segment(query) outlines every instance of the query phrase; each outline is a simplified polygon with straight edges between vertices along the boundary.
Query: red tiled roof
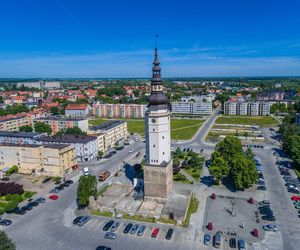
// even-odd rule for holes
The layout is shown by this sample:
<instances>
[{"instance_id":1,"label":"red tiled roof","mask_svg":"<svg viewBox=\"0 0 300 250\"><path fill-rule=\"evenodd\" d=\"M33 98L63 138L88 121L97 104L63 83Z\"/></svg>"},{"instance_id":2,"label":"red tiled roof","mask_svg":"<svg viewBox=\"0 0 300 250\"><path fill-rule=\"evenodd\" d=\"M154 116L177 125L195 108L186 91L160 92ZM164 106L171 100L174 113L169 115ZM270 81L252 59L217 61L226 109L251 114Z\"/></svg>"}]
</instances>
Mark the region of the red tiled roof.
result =
<instances>
[{"instance_id":1,"label":"red tiled roof","mask_svg":"<svg viewBox=\"0 0 300 250\"><path fill-rule=\"evenodd\" d=\"M66 108L64 109L67 110L84 110L86 109L88 105L86 104L68 104Z\"/></svg>"}]
</instances>

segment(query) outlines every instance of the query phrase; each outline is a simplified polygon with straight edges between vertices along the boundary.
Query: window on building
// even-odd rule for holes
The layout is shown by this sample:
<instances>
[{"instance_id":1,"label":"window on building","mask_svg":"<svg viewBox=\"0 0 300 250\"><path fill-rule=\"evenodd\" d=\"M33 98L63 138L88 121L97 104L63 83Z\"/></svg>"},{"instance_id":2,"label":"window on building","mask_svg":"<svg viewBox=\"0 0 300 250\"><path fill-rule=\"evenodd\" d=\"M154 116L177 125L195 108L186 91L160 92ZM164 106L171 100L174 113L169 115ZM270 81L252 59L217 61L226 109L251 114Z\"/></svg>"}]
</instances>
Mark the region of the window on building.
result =
<instances>
[{"instance_id":1,"label":"window on building","mask_svg":"<svg viewBox=\"0 0 300 250\"><path fill-rule=\"evenodd\" d=\"M152 146L155 148L155 145Z\"/></svg>"}]
</instances>

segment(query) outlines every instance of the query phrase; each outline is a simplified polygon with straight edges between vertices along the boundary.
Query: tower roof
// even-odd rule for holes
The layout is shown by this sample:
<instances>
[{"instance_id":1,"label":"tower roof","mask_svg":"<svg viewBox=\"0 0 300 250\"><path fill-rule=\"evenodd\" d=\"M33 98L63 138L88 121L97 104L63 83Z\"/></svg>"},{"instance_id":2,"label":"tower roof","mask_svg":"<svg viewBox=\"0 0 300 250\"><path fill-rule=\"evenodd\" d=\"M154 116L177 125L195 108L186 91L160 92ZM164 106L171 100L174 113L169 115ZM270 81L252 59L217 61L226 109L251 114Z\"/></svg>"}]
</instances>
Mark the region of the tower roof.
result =
<instances>
[{"instance_id":1,"label":"tower roof","mask_svg":"<svg viewBox=\"0 0 300 250\"><path fill-rule=\"evenodd\" d=\"M162 87L161 72L160 63L158 57L158 50L156 46L155 51L154 60L153 62L151 86L151 94L148 99L149 103L148 107L149 106L159 105L163 105L167 106L168 102L168 98L167 97L164 93Z\"/></svg>"}]
</instances>

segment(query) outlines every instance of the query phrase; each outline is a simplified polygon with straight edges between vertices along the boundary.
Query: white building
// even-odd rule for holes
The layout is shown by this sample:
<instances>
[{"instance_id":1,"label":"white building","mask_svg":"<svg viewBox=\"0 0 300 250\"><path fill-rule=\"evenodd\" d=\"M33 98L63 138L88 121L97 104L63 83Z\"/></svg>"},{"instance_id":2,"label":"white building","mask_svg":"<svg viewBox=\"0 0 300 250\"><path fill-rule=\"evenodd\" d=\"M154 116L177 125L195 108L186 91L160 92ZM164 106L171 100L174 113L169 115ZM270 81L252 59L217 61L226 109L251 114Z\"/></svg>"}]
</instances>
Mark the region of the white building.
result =
<instances>
[{"instance_id":1,"label":"white building","mask_svg":"<svg viewBox=\"0 0 300 250\"><path fill-rule=\"evenodd\" d=\"M65 109L65 113L66 117L75 118L85 118L89 116L89 113L90 109L88 104L68 104Z\"/></svg>"},{"instance_id":2,"label":"white building","mask_svg":"<svg viewBox=\"0 0 300 250\"><path fill-rule=\"evenodd\" d=\"M235 102L225 102L224 105L224 114L231 115L236 115L237 113L237 103Z\"/></svg>"},{"instance_id":3,"label":"white building","mask_svg":"<svg viewBox=\"0 0 300 250\"><path fill-rule=\"evenodd\" d=\"M172 113L175 114L182 114L201 115L208 115L212 114L213 107L211 102L172 102Z\"/></svg>"},{"instance_id":4,"label":"white building","mask_svg":"<svg viewBox=\"0 0 300 250\"><path fill-rule=\"evenodd\" d=\"M98 153L98 138L95 136L80 136L76 135L66 134L67 135L55 136L51 136L53 137L48 136L42 137L36 140L41 144L69 144L74 148L75 148L76 153L77 161L84 162L90 161L96 157Z\"/></svg>"},{"instance_id":5,"label":"white building","mask_svg":"<svg viewBox=\"0 0 300 250\"><path fill-rule=\"evenodd\" d=\"M259 101L253 102L248 102L242 101L244 102L236 101L228 101L224 103L224 114L229 115L242 115L261 116L265 116L270 115L270 103L268 102L257 102Z\"/></svg>"},{"instance_id":6,"label":"white building","mask_svg":"<svg viewBox=\"0 0 300 250\"><path fill-rule=\"evenodd\" d=\"M30 88L45 89L59 89L60 87L60 82L54 81L49 82L49 81L46 82L42 81L39 81L35 82L21 82L17 83L17 87L22 87L22 86Z\"/></svg>"},{"instance_id":7,"label":"white building","mask_svg":"<svg viewBox=\"0 0 300 250\"><path fill-rule=\"evenodd\" d=\"M188 102L192 101L197 102L213 102L213 101L216 97L216 95L211 93L206 95L202 95L186 96L181 98L181 101L184 102Z\"/></svg>"}]
</instances>

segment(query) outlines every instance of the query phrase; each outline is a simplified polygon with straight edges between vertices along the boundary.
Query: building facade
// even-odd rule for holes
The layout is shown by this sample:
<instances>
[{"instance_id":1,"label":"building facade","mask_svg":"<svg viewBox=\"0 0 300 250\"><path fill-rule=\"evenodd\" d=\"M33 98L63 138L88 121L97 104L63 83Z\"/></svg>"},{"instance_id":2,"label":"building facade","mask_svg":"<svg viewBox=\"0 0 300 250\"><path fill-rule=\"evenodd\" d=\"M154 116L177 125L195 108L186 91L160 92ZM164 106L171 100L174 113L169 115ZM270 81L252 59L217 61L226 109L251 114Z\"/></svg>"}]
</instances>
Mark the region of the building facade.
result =
<instances>
[{"instance_id":1,"label":"building facade","mask_svg":"<svg viewBox=\"0 0 300 250\"><path fill-rule=\"evenodd\" d=\"M36 144L36 139L46 135L46 133L28 132L20 132L4 131L0 131L0 143L17 144Z\"/></svg>"},{"instance_id":2,"label":"building facade","mask_svg":"<svg viewBox=\"0 0 300 250\"><path fill-rule=\"evenodd\" d=\"M0 131L19 131L19 128L27 125L32 126L32 118L26 115L14 115L12 116L8 116L0 118Z\"/></svg>"},{"instance_id":3,"label":"building facade","mask_svg":"<svg viewBox=\"0 0 300 250\"><path fill-rule=\"evenodd\" d=\"M34 119L33 123L42 122L50 126L52 130L52 134L56 134L57 132L66 130L68 128L72 128L76 127L80 128L83 132L87 132L88 130L88 119L84 118L73 118L59 117L55 117L49 116L51 117L40 118Z\"/></svg>"},{"instance_id":4,"label":"building facade","mask_svg":"<svg viewBox=\"0 0 300 250\"><path fill-rule=\"evenodd\" d=\"M224 103L224 114L229 115L241 115L260 116L265 116L270 115L270 104L269 102L265 102L253 101L248 102L242 101L244 102L234 101L229 101Z\"/></svg>"},{"instance_id":5,"label":"building facade","mask_svg":"<svg viewBox=\"0 0 300 250\"><path fill-rule=\"evenodd\" d=\"M172 113L175 114L180 114L199 115L208 115L212 114L213 109L212 104L211 102L172 102Z\"/></svg>"},{"instance_id":6,"label":"building facade","mask_svg":"<svg viewBox=\"0 0 300 250\"><path fill-rule=\"evenodd\" d=\"M18 173L25 174L41 176L56 176L63 177L70 173L75 166L77 166L77 163L75 151L70 145L32 145L26 144L20 145L16 144L0 143L0 170L8 169L15 165L18 166Z\"/></svg>"},{"instance_id":7,"label":"building facade","mask_svg":"<svg viewBox=\"0 0 300 250\"><path fill-rule=\"evenodd\" d=\"M41 144L68 145L70 145L75 149L76 153L77 161L82 162L87 162L93 159L97 156L98 152L98 140L96 136L80 136L76 135L66 134L67 135L53 136L52 137L48 136L42 137L37 139L37 142Z\"/></svg>"},{"instance_id":8,"label":"building facade","mask_svg":"<svg viewBox=\"0 0 300 250\"><path fill-rule=\"evenodd\" d=\"M158 57L157 48L155 48L155 58L153 64L153 72L151 84L151 94L148 99L149 104L148 104L145 118L146 136L146 163L144 167L144 194L145 198L167 199L171 191L173 180L173 163L171 157L171 146L170 123L170 113L168 109L168 99L164 93L162 84L160 64Z\"/></svg>"},{"instance_id":9,"label":"building facade","mask_svg":"<svg viewBox=\"0 0 300 250\"><path fill-rule=\"evenodd\" d=\"M85 104L68 104L65 109L65 116L71 118L85 118L89 116L89 109L90 111L89 105Z\"/></svg>"},{"instance_id":10,"label":"building facade","mask_svg":"<svg viewBox=\"0 0 300 250\"><path fill-rule=\"evenodd\" d=\"M91 128L90 129L89 134L97 135L98 133L102 134L101 138L103 138L103 149L105 149L100 151L105 151L109 149L114 147L116 143L127 138L128 136L127 126L127 122L125 121L110 121Z\"/></svg>"},{"instance_id":11,"label":"building facade","mask_svg":"<svg viewBox=\"0 0 300 250\"><path fill-rule=\"evenodd\" d=\"M98 103L93 104L93 115L98 117L119 118L117 117L128 118L144 118L146 109L146 105L140 104L103 104L98 102Z\"/></svg>"},{"instance_id":12,"label":"building facade","mask_svg":"<svg viewBox=\"0 0 300 250\"><path fill-rule=\"evenodd\" d=\"M30 88L45 89L59 89L60 87L60 82L54 81L49 82L49 81L46 82L42 81L38 81L36 82L21 82L17 83L17 86L18 88L23 86L26 87Z\"/></svg>"}]
</instances>

